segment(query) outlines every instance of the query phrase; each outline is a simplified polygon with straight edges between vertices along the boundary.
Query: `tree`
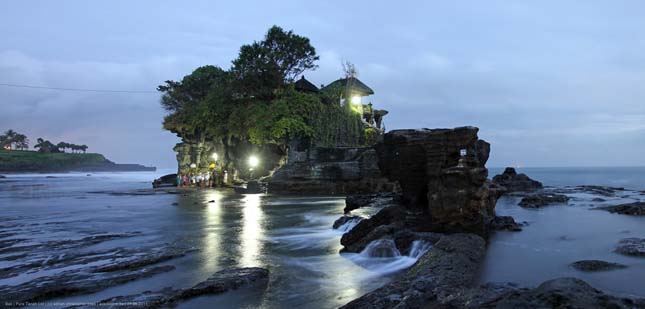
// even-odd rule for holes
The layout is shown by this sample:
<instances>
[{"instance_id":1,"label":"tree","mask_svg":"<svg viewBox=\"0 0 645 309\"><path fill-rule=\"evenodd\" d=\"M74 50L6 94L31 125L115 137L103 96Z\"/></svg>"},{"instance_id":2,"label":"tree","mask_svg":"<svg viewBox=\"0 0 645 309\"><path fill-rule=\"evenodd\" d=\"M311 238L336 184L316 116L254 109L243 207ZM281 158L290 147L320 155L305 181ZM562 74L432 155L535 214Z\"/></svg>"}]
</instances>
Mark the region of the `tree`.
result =
<instances>
[{"instance_id":1,"label":"tree","mask_svg":"<svg viewBox=\"0 0 645 309\"><path fill-rule=\"evenodd\" d=\"M11 129L9 129L3 134L1 139L2 141L2 146L3 148L7 146L12 149L14 148L15 139L18 134L18 133Z\"/></svg>"},{"instance_id":2,"label":"tree","mask_svg":"<svg viewBox=\"0 0 645 309\"><path fill-rule=\"evenodd\" d=\"M29 140L26 135L22 134L16 134L13 140L13 142L15 146L16 149L24 150L29 148Z\"/></svg>"},{"instance_id":3,"label":"tree","mask_svg":"<svg viewBox=\"0 0 645 309\"><path fill-rule=\"evenodd\" d=\"M60 151L65 152L65 149L70 148L70 144L69 144L65 142L59 142L56 146L59 150Z\"/></svg>"},{"instance_id":4,"label":"tree","mask_svg":"<svg viewBox=\"0 0 645 309\"><path fill-rule=\"evenodd\" d=\"M82 152L83 150L83 153L87 153L86 152L88 148L88 146L86 145L80 145L79 148Z\"/></svg>"},{"instance_id":5,"label":"tree","mask_svg":"<svg viewBox=\"0 0 645 309\"><path fill-rule=\"evenodd\" d=\"M46 153L55 153L60 152L57 146L50 142L50 141L42 139L43 138L38 138L37 141L36 145L34 145L34 148L37 148L39 152Z\"/></svg>"},{"instance_id":6,"label":"tree","mask_svg":"<svg viewBox=\"0 0 645 309\"><path fill-rule=\"evenodd\" d=\"M266 98L273 98L274 91L281 88L286 84L294 81L297 76L308 70L317 68L315 62L320 58L316 54L315 48L311 45L308 38L294 34L291 30L285 32L281 27L273 26L268 31L263 41L253 43L249 45L243 45L240 49L238 58L233 61L233 66L231 70L237 82L236 87L240 94L244 96Z\"/></svg>"}]
</instances>

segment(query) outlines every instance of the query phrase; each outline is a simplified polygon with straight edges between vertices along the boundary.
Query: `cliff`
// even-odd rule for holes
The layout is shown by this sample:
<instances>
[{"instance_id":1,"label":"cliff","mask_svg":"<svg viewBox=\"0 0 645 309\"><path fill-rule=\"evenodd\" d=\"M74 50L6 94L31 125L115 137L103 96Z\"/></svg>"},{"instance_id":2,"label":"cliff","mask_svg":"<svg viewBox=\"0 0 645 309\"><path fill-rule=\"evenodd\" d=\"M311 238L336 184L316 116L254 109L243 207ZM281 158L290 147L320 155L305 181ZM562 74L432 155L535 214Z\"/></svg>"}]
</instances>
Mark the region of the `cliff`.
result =
<instances>
[{"instance_id":1,"label":"cliff","mask_svg":"<svg viewBox=\"0 0 645 309\"><path fill-rule=\"evenodd\" d=\"M139 171L155 171L156 167L148 167L136 164L118 164L106 159L103 155L95 153L82 154L76 153L42 153L34 151L4 150L0 150L0 172L6 173L43 172L68 172L72 171L91 172Z\"/></svg>"}]
</instances>

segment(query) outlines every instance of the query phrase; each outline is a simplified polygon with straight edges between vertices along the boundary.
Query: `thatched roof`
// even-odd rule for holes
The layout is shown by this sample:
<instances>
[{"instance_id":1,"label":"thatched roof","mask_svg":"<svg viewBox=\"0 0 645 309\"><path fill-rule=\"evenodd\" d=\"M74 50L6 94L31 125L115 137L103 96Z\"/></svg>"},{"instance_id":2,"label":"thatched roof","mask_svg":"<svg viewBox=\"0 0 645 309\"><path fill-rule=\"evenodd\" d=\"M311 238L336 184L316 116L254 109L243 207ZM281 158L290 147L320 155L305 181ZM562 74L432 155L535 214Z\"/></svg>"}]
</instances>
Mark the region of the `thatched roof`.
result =
<instances>
[{"instance_id":1,"label":"thatched roof","mask_svg":"<svg viewBox=\"0 0 645 309\"><path fill-rule=\"evenodd\" d=\"M339 79L333 82L321 89L322 90L329 89L333 89L337 87L342 88L340 89L345 89L349 88L349 92L354 94L358 94L362 96L366 96L374 94L373 90L355 77L351 77L349 78L345 78Z\"/></svg>"},{"instance_id":2,"label":"thatched roof","mask_svg":"<svg viewBox=\"0 0 645 309\"><path fill-rule=\"evenodd\" d=\"M295 89L299 91L310 92L317 92L320 90L316 86L307 80L306 80L304 76L302 76L299 80L294 83L294 85Z\"/></svg>"}]
</instances>

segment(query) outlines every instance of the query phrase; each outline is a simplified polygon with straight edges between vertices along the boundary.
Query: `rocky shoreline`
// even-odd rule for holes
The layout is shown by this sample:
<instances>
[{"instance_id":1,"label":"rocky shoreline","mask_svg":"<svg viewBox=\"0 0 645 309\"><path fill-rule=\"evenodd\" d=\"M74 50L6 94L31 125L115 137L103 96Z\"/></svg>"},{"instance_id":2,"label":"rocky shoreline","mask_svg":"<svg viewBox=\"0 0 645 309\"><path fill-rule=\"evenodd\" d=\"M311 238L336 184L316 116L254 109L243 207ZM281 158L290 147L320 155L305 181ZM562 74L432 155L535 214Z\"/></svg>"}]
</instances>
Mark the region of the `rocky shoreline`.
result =
<instances>
[{"instance_id":1,"label":"rocky shoreline","mask_svg":"<svg viewBox=\"0 0 645 309\"><path fill-rule=\"evenodd\" d=\"M553 308L645 308L645 299L623 298L609 295L576 278L556 278L546 281L534 288L522 288L512 283L476 284L475 277L486 253L486 239L493 230L521 231L523 223L518 223L511 217L497 217L494 210L497 199L504 194L511 194L522 198L517 206L534 209L557 204L566 205L570 198L557 190L544 188L542 184L509 168L489 182L485 165L488 155L489 147L487 143L477 139L477 128L465 127L452 130L399 130L386 133L384 141L376 145L379 156L379 164L384 175L400 185L401 191L394 197L383 198L377 195L349 196L343 221L361 220L341 237L342 252L360 252L377 244L386 247L380 252L387 252L387 246L393 251L408 252L416 240L431 244L430 249L409 269L391 282L348 303L343 308ZM616 252L632 256L645 256L645 239L627 238L617 243ZM570 267L583 271L609 271L626 267L621 264L603 261L576 261ZM589 192L608 197L623 189L597 186L578 186L569 192ZM641 215L642 202L633 204L596 208L623 214ZM350 212L362 206L380 205L381 210L370 218L354 218Z\"/></svg>"}]
</instances>

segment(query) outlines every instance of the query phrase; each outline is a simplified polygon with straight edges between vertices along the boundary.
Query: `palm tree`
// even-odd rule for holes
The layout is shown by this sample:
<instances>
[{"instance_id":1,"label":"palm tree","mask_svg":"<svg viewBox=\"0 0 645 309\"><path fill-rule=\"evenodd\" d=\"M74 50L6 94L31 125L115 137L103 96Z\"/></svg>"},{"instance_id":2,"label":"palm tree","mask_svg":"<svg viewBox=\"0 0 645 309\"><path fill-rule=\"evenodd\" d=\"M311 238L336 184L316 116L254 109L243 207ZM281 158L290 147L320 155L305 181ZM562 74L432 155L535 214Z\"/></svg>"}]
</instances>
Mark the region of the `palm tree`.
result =
<instances>
[{"instance_id":1,"label":"palm tree","mask_svg":"<svg viewBox=\"0 0 645 309\"><path fill-rule=\"evenodd\" d=\"M4 133L3 137L2 147L8 146L11 148L13 148L13 144L14 144L17 133L14 130L10 129Z\"/></svg>"},{"instance_id":2,"label":"palm tree","mask_svg":"<svg viewBox=\"0 0 645 309\"><path fill-rule=\"evenodd\" d=\"M65 149L68 148L69 148L69 144L64 142L60 142L55 146L60 150L62 150L62 152L65 152Z\"/></svg>"},{"instance_id":3,"label":"palm tree","mask_svg":"<svg viewBox=\"0 0 645 309\"><path fill-rule=\"evenodd\" d=\"M28 149L28 145L29 141L26 135L22 134L16 134L13 140L14 145L15 143L15 148L18 149L23 150Z\"/></svg>"},{"instance_id":4,"label":"palm tree","mask_svg":"<svg viewBox=\"0 0 645 309\"><path fill-rule=\"evenodd\" d=\"M86 145L81 145L80 148L81 151L82 149L83 153L87 153L86 152L88 148L88 146Z\"/></svg>"}]
</instances>

